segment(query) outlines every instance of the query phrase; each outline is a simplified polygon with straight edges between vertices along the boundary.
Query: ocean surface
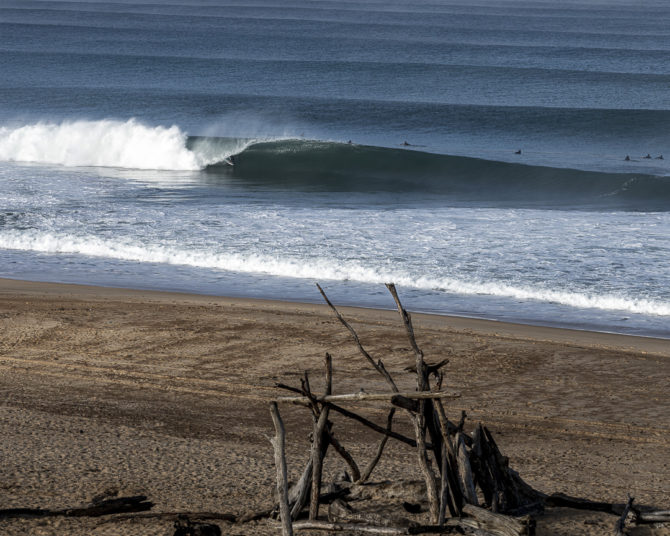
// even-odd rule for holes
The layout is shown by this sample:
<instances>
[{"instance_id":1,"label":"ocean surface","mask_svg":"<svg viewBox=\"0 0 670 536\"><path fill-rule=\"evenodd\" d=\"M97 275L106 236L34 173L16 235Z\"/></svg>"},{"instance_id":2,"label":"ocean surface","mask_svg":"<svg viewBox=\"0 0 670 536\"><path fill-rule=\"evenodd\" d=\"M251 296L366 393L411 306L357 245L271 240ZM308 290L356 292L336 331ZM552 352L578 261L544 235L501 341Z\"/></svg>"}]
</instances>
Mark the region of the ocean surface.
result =
<instances>
[{"instance_id":1,"label":"ocean surface","mask_svg":"<svg viewBox=\"0 0 670 536\"><path fill-rule=\"evenodd\" d=\"M173 0L157 2L0 0L0 277L317 302L319 281L336 304L391 308L394 304L382 283L393 281L409 310L670 338L670 2L660 1L394 0Z\"/></svg>"}]
</instances>

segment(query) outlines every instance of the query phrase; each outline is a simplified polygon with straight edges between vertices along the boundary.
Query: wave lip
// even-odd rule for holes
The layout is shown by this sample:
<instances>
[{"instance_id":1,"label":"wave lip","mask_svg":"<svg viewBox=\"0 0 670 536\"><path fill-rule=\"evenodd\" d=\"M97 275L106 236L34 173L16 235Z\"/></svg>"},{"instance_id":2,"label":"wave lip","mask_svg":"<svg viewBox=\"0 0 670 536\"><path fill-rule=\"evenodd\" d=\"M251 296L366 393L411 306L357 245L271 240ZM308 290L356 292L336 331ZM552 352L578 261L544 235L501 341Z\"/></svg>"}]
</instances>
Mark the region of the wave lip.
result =
<instances>
[{"instance_id":1,"label":"wave lip","mask_svg":"<svg viewBox=\"0 0 670 536\"><path fill-rule=\"evenodd\" d=\"M169 127L145 125L134 119L123 121L106 119L93 121L89 120L67 121L59 123L42 122L16 127L0 127L0 161L41 163L75 167L107 167L149 170L197 171L228 156L223 149L216 153L209 152L205 154L187 148L187 134L175 125Z\"/></svg>"},{"instance_id":2,"label":"wave lip","mask_svg":"<svg viewBox=\"0 0 670 536\"><path fill-rule=\"evenodd\" d=\"M76 254L135 262L159 263L244 273L315 280L349 281L366 284L380 284L392 281L404 287L466 295L482 295L557 304L583 309L596 309L657 316L670 316L670 302L651 298L637 298L612 294L589 294L571 290L560 290L490 281L465 280L455 277L413 276L402 270L368 267L356 262L337 262L321 258L311 259L285 258L259 253L212 252L201 250L190 250L159 245L146 246L138 243L108 240L92 236L73 236L56 233L14 232L10 231L0 236L0 248L56 254Z\"/></svg>"}]
</instances>

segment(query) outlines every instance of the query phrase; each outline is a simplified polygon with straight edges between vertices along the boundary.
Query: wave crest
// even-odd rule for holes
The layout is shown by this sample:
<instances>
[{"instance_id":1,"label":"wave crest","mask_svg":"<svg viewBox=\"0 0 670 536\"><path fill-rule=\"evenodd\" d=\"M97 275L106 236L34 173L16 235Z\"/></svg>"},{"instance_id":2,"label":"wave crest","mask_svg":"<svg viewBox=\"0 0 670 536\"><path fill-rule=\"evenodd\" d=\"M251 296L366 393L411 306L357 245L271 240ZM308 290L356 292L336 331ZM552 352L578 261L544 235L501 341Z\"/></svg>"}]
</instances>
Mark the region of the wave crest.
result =
<instances>
[{"instance_id":1,"label":"wave crest","mask_svg":"<svg viewBox=\"0 0 670 536\"><path fill-rule=\"evenodd\" d=\"M58 123L41 122L17 127L0 127L0 160L7 161L53 164L74 167L110 167L149 170L200 170L229 156L223 146L217 151L198 152L187 147L187 134L175 125L169 127L145 125L132 118L126 121L108 120L83 120Z\"/></svg>"}]
</instances>

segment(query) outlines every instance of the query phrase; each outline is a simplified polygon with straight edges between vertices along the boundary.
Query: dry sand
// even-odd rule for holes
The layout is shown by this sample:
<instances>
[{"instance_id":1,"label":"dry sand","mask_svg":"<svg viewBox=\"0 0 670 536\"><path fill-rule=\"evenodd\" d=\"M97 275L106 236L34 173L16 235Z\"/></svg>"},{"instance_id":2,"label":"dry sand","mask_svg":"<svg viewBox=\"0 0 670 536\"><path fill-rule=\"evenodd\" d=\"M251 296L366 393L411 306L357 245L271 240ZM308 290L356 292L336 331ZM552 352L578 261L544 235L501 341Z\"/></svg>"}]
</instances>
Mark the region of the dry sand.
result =
<instances>
[{"instance_id":1,"label":"dry sand","mask_svg":"<svg viewBox=\"0 0 670 536\"><path fill-rule=\"evenodd\" d=\"M324 306L0 280L0 418L1 449L0 508L26 507L61 508L83 505L98 494L145 494L156 504L154 511L212 511L238 513L271 505L274 471L268 402L279 393L272 387L276 381L298 385L301 372L309 370L313 385L320 385L323 354L328 351L334 355L335 392L387 390L357 353L347 333ZM417 338L430 362L449 357L448 386L463 395L448 406L453 419L466 409L471 426L480 421L490 427L511 463L529 483L540 490L624 502L629 492L640 503L670 508L670 341L533 327L449 317L414 315ZM381 357L398 382L412 390L412 377L402 370L414 361L395 312L343 308L372 356ZM70 519L0 520L0 534L172 534L170 522L159 520ZM615 517L555 508L538 522L538 534L612 534ZM289 464L293 479L305 461L309 420L300 408L282 407L289 433ZM401 475L418 478L413 450L394 441L372 480ZM374 450L377 436L335 417L335 432L363 465ZM221 523L224 534L277 534L263 522L235 526ZM355 407L381 424L385 420L382 409L358 403ZM630 534L670 535L669 527L634 528ZM333 458L326 469L338 471L341 462Z\"/></svg>"}]
</instances>

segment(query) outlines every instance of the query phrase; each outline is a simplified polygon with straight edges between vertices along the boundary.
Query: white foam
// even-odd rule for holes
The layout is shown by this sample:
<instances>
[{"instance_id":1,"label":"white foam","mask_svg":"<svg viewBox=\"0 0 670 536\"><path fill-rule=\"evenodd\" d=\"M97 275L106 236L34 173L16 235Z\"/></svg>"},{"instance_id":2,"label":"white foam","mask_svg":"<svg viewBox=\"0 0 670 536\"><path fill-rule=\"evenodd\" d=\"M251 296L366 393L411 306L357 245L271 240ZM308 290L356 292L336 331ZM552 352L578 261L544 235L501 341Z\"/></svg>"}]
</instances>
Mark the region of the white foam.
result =
<instances>
[{"instance_id":1,"label":"white foam","mask_svg":"<svg viewBox=\"0 0 670 536\"><path fill-rule=\"evenodd\" d=\"M385 267L369 267L354 261L343 262L321 258L286 258L264 254L245 254L182 249L159 245L146 245L116 240L106 240L91 236L76 237L36 231L7 231L0 236L0 248L46 253L77 254L128 261L172 264L245 273L252 273L317 280L353 281L361 283L380 284L391 281L403 287L447 292L468 295L484 295L552 303L580 308L591 308L651 315L670 316L670 302L653 299L635 298L610 294L599 295L580 292L483 281L468 281L451 277L412 276L404 271Z\"/></svg>"},{"instance_id":2,"label":"white foam","mask_svg":"<svg viewBox=\"0 0 670 536\"><path fill-rule=\"evenodd\" d=\"M187 135L178 126L147 126L134 119L124 121L108 120L88 121L84 120L55 123L42 122L16 127L0 127L0 161L43 163L74 167L94 166L150 170L198 170L240 151L243 147L220 148L218 152L209 147L206 151L190 150L186 145Z\"/></svg>"}]
</instances>

